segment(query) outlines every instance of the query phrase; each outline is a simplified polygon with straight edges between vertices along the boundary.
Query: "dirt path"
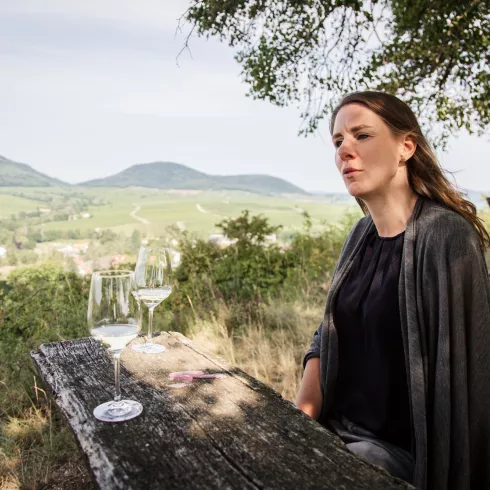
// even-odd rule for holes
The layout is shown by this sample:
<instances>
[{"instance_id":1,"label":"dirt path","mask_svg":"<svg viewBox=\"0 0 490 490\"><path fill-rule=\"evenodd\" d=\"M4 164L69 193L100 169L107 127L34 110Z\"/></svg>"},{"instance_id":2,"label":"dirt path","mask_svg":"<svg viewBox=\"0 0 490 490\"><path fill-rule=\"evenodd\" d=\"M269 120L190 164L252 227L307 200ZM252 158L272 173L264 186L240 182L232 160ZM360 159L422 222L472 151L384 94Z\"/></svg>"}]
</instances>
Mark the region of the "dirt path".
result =
<instances>
[{"instance_id":1,"label":"dirt path","mask_svg":"<svg viewBox=\"0 0 490 490\"><path fill-rule=\"evenodd\" d=\"M133 204L134 208L132 212L130 214L131 217L137 220L146 225L150 225L148 224L152 223L148 220L144 218L137 216L136 214L141 208L141 207L135 204Z\"/></svg>"},{"instance_id":2,"label":"dirt path","mask_svg":"<svg viewBox=\"0 0 490 490\"><path fill-rule=\"evenodd\" d=\"M196 207L198 211L204 214L210 214L213 216L215 216L222 219L223 218L227 216L219 214L207 210L200 205L201 204L196 204Z\"/></svg>"}]
</instances>

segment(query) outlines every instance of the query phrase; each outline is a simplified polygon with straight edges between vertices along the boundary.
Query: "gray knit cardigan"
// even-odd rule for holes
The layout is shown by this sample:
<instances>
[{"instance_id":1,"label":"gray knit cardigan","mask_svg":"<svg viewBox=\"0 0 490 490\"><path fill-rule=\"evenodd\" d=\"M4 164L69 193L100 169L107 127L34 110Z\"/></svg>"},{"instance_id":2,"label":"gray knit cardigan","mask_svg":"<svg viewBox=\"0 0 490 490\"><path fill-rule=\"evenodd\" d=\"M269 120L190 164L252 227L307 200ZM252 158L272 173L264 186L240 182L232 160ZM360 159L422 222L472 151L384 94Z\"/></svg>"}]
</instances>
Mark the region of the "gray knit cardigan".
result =
<instances>
[{"instance_id":1,"label":"gray knit cardigan","mask_svg":"<svg viewBox=\"0 0 490 490\"><path fill-rule=\"evenodd\" d=\"M399 301L412 422L412 451L415 461L413 484L420 490L459 490L490 489L490 286L487 268L477 233L466 219L444 206L420 196L406 228L399 284ZM320 355L321 384L323 404L319 422L326 425L333 405L338 366L338 341L332 313L335 298L367 234L374 226L373 219L367 215L358 222L347 237L328 293L324 318L315 334L308 354Z\"/></svg>"}]
</instances>

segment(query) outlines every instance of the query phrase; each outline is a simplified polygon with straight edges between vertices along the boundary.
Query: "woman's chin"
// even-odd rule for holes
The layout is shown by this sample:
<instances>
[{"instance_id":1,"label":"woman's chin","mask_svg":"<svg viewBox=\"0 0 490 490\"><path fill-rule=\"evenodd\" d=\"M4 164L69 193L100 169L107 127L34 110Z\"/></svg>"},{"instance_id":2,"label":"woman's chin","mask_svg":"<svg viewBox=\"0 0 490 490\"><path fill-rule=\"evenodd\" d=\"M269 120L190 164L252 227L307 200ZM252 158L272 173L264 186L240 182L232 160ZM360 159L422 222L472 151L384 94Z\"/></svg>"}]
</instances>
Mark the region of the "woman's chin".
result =
<instances>
[{"instance_id":1,"label":"woman's chin","mask_svg":"<svg viewBox=\"0 0 490 490\"><path fill-rule=\"evenodd\" d=\"M346 186L347 190L348 193L353 197L358 198L362 198L365 194L365 193L362 187L359 183L355 182L352 183Z\"/></svg>"}]
</instances>

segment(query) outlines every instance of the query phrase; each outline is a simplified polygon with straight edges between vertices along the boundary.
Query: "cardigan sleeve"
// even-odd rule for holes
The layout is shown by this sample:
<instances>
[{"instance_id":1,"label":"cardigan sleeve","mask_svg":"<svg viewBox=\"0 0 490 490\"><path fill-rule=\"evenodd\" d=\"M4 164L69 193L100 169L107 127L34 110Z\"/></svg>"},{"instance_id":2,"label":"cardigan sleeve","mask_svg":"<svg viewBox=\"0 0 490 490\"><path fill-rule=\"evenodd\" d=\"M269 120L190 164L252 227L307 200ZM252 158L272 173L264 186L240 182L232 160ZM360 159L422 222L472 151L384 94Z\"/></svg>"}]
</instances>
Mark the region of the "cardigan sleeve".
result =
<instances>
[{"instance_id":1,"label":"cardigan sleeve","mask_svg":"<svg viewBox=\"0 0 490 490\"><path fill-rule=\"evenodd\" d=\"M303 359L303 369L305 368L307 363L310 358L320 357L321 347L321 332L323 325L322 321L319 326L313 335L311 344L305 355Z\"/></svg>"},{"instance_id":2,"label":"cardigan sleeve","mask_svg":"<svg viewBox=\"0 0 490 490\"><path fill-rule=\"evenodd\" d=\"M423 305L422 340L427 357L426 373L427 391L427 439L428 445L427 488L437 490L470 490L490 487L490 287L488 273L478 236L470 223L460 216L453 213L435 220L421 243L422 267L418 272L420 289L417 300Z\"/></svg>"}]
</instances>

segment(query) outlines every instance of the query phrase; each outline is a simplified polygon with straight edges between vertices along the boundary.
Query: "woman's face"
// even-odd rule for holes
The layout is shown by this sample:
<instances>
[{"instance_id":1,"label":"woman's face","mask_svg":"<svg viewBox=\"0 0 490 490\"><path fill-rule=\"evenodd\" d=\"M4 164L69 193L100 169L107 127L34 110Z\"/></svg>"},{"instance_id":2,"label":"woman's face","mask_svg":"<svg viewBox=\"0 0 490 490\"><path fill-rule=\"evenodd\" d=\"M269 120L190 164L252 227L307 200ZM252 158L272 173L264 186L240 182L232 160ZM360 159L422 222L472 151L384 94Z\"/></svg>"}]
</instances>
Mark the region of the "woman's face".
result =
<instances>
[{"instance_id":1,"label":"woman's face","mask_svg":"<svg viewBox=\"0 0 490 490\"><path fill-rule=\"evenodd\" d=\"M376 114L362 104L352 103L341 108L336 117L334 125L332 140L336 150L335 158L337 167L342 176L347 189L352 196L365 199L373 196L386 194L387 190L401 183L407 186L408 180L404 161L411 157L415 149L415 144L406 138L394 136L384 121Z\"/></svg>"}]
</instances>

